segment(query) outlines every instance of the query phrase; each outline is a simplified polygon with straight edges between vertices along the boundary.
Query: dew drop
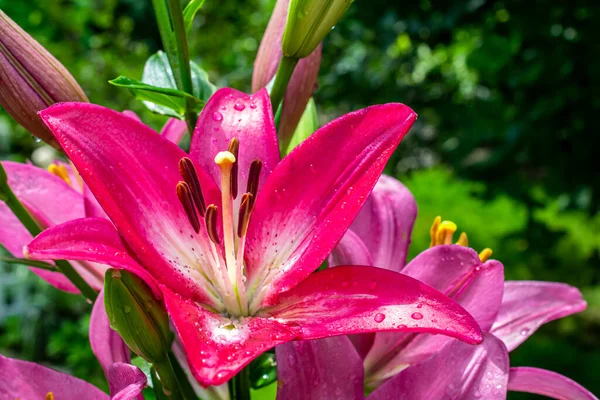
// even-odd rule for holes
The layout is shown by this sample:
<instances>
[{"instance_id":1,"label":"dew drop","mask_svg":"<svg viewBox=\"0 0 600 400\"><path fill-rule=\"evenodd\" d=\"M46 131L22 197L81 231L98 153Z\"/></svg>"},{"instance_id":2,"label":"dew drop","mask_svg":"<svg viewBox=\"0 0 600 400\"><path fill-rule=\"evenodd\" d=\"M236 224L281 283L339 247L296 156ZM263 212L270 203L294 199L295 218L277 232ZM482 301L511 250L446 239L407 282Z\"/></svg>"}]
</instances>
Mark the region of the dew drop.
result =
<instances>
[{"instance_id":1,"label":"dew drop","mask_svg":"<svg viewBox=\"0 0 600 400\"><path fill-rule=\"evenodd\" d=\"M419 303L418 305L417 303L417 307L418 309L422 308L423 305Z\"/></svg>"},{"instance_id":2,"label":"dew drop","mask_svg":"<svg viewBox=\"0 0 600 400\"><path fill-rule=\"evenodd\" d=\"M377 313L374 317L374 321L378 323L382 323L385 318L385 315L381 313Z\"/></svg>"},{"instance_id":3,"label":"dew drop","mask_svg":"<svg viewBox=\"0 0 600 400\"><path fill-rule=\"evenodd\" d=\"M234 106L234 109L238 111L241 111L245 109L245 105L241 103L237 102L236 102Z\"/></svg>"},{"instance_id":4,"label":"dew drop","mask_svg":"<svg viewBox=\"0 0 600 400\"><path fill-rule=\"evenodd\" d=\"M257 105L255 103L251 103L250 106L251 109L256 109Z\"/></svg>"},{"instance_id":5,"label":"dew drop","mask_svg":"<svg viewBox=\"0 0 600 400\"><path fill-rule=\"evenodd\" d=\"M419 320L423 318L423 315L421 313L417 312L416 312L412 314L411 317L412 318L416 320Z\"/></svg>"},{"instance_id":6,"label":"dew drop","mask_svg":"<svg viewBox=\"0 0 600 400\"><path fill-rule=\"evenodd\" d=\"M212 116L214 121L222 121L223 119L223 115L221 113L217 111L218 112L214 112Z\"/></svg>"},{"instance_id":7,"label":"dew drop","mask_svg":"<svg viewBox=\"0 0 600 400\"><path fill-rule=\"evenodd\" d=\"M522 336L526 336L530 331L530 329L526 327L521 329L520 334Z\"/></svg>"}]
</instances>

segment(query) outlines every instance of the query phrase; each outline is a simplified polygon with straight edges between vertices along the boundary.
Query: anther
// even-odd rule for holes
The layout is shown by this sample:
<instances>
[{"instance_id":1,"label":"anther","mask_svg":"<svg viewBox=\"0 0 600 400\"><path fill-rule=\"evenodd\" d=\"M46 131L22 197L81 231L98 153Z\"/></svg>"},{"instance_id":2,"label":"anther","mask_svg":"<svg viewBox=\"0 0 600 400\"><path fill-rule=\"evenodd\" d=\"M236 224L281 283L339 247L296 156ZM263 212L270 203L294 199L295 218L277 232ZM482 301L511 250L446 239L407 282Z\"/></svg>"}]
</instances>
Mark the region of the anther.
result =
<instances>
[{"instance_id":1,"label":"anther","mask_svg":"<svg viewBox=\"0 0 600 400\"><path fill-rule=\"evenodd\" d=\"M457 228L456 224L450 221L444 221L439 225L436 237L436 245L451 244L452 242L454 233L456 232Z\"/></svg>"},{"instance_id":2,"label":"anther","mask_svg":"<svg viewBox=\"0 0 600 400\"><path fill-rule=\"evenodd\" d=\"M434 221L430 230L430 236L431 238L430 247L432 247L436 246L436 240L438 228L441 222L441 216L437 216L434 220Z\"/></svg>"},{"instance_id":3,"label":"anther","mask_svg":"<svg viewBox=\"0 0 600 400\"><path fill-rule=\"evenodd\" d=\"M252 211L252 208L254 203L253 198L254 196L250 193L245 193L242 197L238 217L238 225L237 234L240 238L246 235L247 230L249 222L249 218Z\"/></svg>"},{"instance_id":4,"label":"anther","mask_svg":"<svg viewBox=\"0 0 600 400\"><path fill-rule=\"evenodd\" d=\"M48 172L60 178L68 184L70 184L70 181L68 172L67 168L63 165L61 165L53 163L48 168Z\"/></svg>"},{"instance_id":5,"label":"anther","mask_svg":"<svg viewBox=\"0 0 600 400\"><path fill-rule=\"evenodd\" d=\"M251 164L248 177L247 188L246 192L250 193L253 196L251 200L253 205L255 201L257 193L260 174L262 166L262 162L258 159L254 159Z\"/></svg>"},{"instance_id":6,"label":"anther","mask_svg":"<svg viewBox=\"0 0 600 400\"><path fill-rule=\"evenodd\" d=\"M228 151L234 156L236 160L232 166L231 173L230 189L231 193L233 199L236 199L238 191L238 162L237 162L239 151L239 140L236 138L232 138L229 144Z\"/></svg>"},{"instance_id":7,"label":"anther","mask_svg":"<svg viewBox=\"0 0 600 400\"><path fill-rule=\"evenodd\" d=\"M486 248L480 252L479 255L481 262L484 262L488 260L492 254L492 250L490 248Z\"/></svg>"},{"instance_id":8,"label":"anther","mask_svg":"<svg viewBox=\"0 0 600 400\"><path fill-rule=\"evenodd\" d=\"M217 226L217 220L218 206L212 204L207 207L205 217L205 221L206 227L210 240L215 244L220 244L220 240L218 235Z\"/></svg>"},{"instance_id":9,"label":"anther","mask_svg":"<svg viewBox=\"0 0 600 400\"><path fill-rule=\"evenodd\" d=\"M456 244L461 246L468 247L468 238L466 233L464 232L462 232Z\"/></svg>"},{"instance_id":10,"label":"anther","mask_svg":"<svg viewBox=\"0 0 600 400\"><path fill-rule=\"evenodd\" d=\"M45 400L54 400L55 396L54 398L53 392L48 392L45 397Z\"/></svg>"},{"instance_id":11,"label":"anther","mask_svg":"<svg viewBox=\"0 0 600 400\"><path fill-rule=\"evenodd\" d=\"M180 181L177 185L176 189L178 197L188 218L188 219L196 233L199 233L200 227L200 223L198 217L194 208L194 204L190 187L186 182L182 182Z\"/></svg>"},{"instance_id":12,"label":"anther","mask_svg":"<svg viewBox=\"0 0 600 400\"><path fill-rule=\"evenodd\" d=\"M188 185L191 191L192 198L197 210L201 217L205 216L206 206L202 193L201 188L197 174L194 166L192 161L188 157L183 157L179 162L179 168L181 175L183 179Z\"/></svg>"}]
</instances>

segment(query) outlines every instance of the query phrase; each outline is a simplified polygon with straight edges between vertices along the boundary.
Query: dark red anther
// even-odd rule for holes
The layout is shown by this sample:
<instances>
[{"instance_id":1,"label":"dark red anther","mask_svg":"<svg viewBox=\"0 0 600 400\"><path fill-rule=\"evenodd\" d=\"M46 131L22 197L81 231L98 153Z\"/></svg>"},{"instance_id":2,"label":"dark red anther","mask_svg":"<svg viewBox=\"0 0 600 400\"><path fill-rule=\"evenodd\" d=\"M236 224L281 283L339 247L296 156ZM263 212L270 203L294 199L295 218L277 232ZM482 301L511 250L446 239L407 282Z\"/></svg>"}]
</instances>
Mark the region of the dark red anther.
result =
<instances>
[{"instance_id":1,"label":"dark red anther","mask_svg":"<svg viewBox=\"0 0 600 400\"><path fill-rule=\"evenodd\" d=\"M244 193L242 197L239 210L238 219L238 225L237 234L240 238L246 235L247 230L250 216L254 202L253 199L254 196L250 193Z\"/></svg>"},{"instance_id":2,"label":"dark red anther","mask_svg":"<svg viewBox=\"0 0 600 400\"><path fill-rule=\"evenodd\" d=\"M211 241L216 244L220 244L220 241L217 228L217 220L218 206L212 204L207 207L205 217L205 223L208 234Z\"/></svg>"},{"instance_id":3,"label":"dark red anther","mask_svg":"<svg viewBox=\"0 0 600 400\"><path fill-rule=\"evenodd\" d=\"M191 191L189 185L185 182L180 181L177 185L176 189L178 197L188 218L188 219L196 233L199 233L200 227L200 223L194 207Z\"/></svg>"},{"instance_id":4,"label":"dark red anther","mask_svg":"<svg viewBox=\"0 0 600 400\"><path fill-rule=\"evenodd\" d=\"M246 192L252 194L252 204L251 208L252 208L256 198L261 169L262 167L262 162L258 159L254 159L251 164L248 177L247 188Z\"/></svg>"},{"instance_id":5,"label":"dark red anther","mask_svg":"<svg viewBox=\"0 0 600 400\"><path fill-rule=\"evenodd\" d=\"M197 210L201 217L204 217L206 210L206 205L202 193L201 188L197 174L194 166L192 160L184 156L179 162L179 168L181 175L183 179L188 185L191 191L192 198Z\"/></svg>"},{"instance_id":6,"label":"dark red anther","mask_svg":"<svg viewBox=\"0 0 600 400\"><path fill-rule=\"evenodd\" d=\"M232 166L231 173L230 189L231 193L233 199L236 199L238 191L238 160L237 162L239 151L239 140L236 138L232 138L229 144L228 151L233 154L236 160Z\"/></svg>"}]
</instances>

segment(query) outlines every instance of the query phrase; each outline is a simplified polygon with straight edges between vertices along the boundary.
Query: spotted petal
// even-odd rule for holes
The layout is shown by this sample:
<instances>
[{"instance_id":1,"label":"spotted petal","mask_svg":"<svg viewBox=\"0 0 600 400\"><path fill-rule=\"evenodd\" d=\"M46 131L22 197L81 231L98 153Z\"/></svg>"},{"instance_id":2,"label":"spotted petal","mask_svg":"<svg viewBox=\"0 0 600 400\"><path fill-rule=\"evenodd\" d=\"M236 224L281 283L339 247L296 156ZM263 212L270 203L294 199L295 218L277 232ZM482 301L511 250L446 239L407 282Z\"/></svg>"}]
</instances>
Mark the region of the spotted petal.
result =
<instances>
[{"instance_id":1,"label":"spotted petal","mask_svg":"<svg viewBox=\"0 0 600 400\"><path fill-rule=\"evenodd\" d=\"M598 398L576 382L564 376L554 372L536 368L526 367L518 367L510 369L508 385L508 390L513 391L524 392L537 394L559 400L598 400Z\"/></svg>"}]
</instances>

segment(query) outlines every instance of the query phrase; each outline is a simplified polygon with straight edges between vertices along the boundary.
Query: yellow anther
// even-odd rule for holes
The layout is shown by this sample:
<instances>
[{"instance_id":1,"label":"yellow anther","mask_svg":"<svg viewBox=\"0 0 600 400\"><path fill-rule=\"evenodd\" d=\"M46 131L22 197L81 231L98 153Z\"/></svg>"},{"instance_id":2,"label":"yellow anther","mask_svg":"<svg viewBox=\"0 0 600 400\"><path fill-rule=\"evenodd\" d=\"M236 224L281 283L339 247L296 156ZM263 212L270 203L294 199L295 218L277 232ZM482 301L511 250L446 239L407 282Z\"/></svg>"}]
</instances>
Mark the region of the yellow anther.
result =
<instances>
[{"instance_id":1,"label":"yellow anther","mask_svg":"<svg viewBox=\"0 0 600 400\"><path fill-rule=\"evenodd\" d=\"M235 162L236 160L235 155L228 151L220 151L215 157L214 161L221 169L222 170L226 170L230 169Z\"/></svg>"},{"instance_id":2,"label":"yellow anther","mask_svg":"<svg viewBox=\"0 0 600 400\"><path fill-rule=\"evenodd\" d=\"M48 167L48 171L52 174L53 174L65 181L66 183L70 185L71 183L69 178L69 174L67 169L64 165L60 165L53 163Z\"/></svg>"},{"instance_id":3,"label":"yellow anther","mask_svg":"<svg viewBox=\"0 0 600 400\"><path fill-rule=\"evenodd\" d=\"M437 231L439 226L441 222L441 216L437 216L434 220L434 221L430 230L430 236L431 238L430 247L434 247L436 245L436 241Z\"/></svg>"},{"instance_id":4,"label":"yellow anther","mask_svg":"<svg viewBox=\"0 0 600 400\"><path fill-rule=\"evenodd\" d=\"M462 232L456 244L461 246L468 247L468 238L466 233L464 232Z\"/></svg>"},{"instance_id":5,"label":"yellow anther","mask_svg":"<svg viewBox=\"0 0 600 400\"><path fill-rule=\"evenodd\" d=\"M452 244L453 238L454 233L456 232L457 228L456 224L450 221L444 221L440 223L436 236L436 245L448 244Z\"/></svg>"},{"instance_id":6,"label":"yellow anther","mask_svg":"<svg viewBox=\"0 0 600 400\"><path fill-rule=\"evenodd\" d=\"M486 248L480 252L479 255L481 262L484 262L488 260L492 254L492 250L490 248Z\"/></svg>"},{"instance_id":7,"label":"yellow anther","mask_svg":"<svg viewBox=\"0 0 600 400\"><path fill-rule=\"evenodd\" d=\"M54 396L52 392L48 392L46 395L45 400L54 400Z\"/></svg>"}]
</instances>

